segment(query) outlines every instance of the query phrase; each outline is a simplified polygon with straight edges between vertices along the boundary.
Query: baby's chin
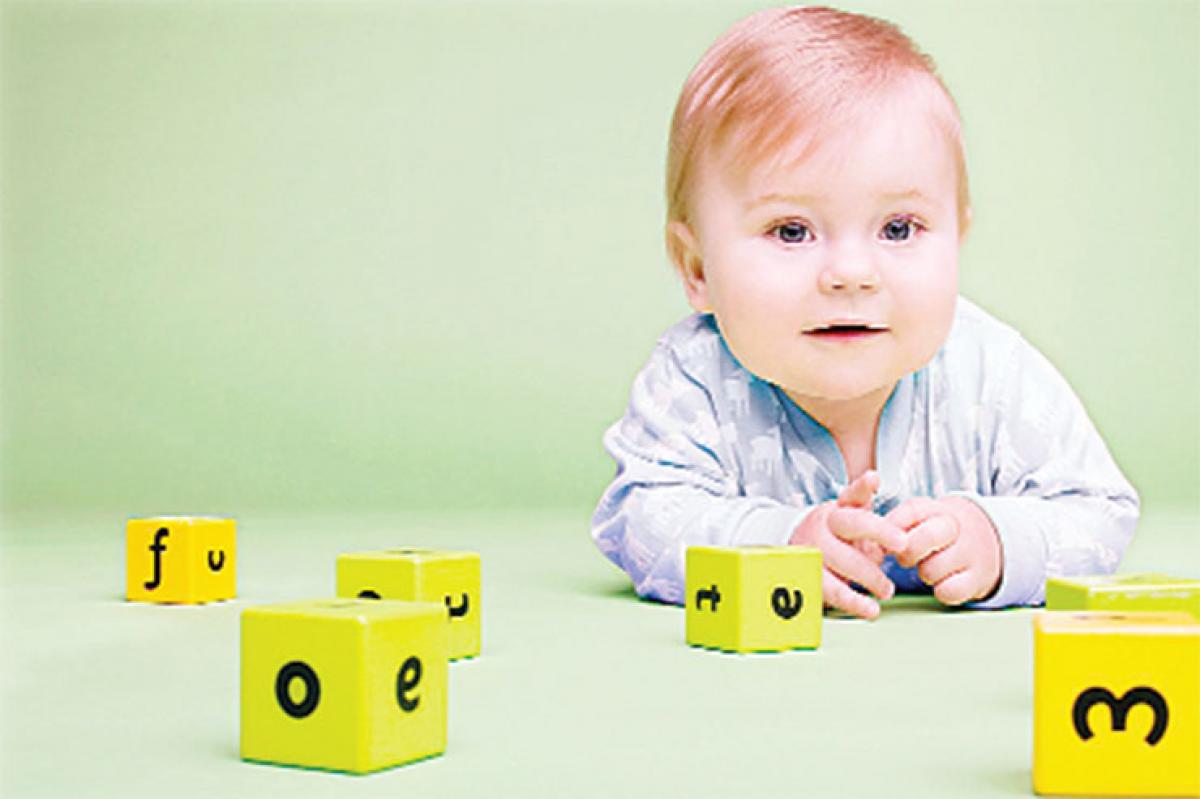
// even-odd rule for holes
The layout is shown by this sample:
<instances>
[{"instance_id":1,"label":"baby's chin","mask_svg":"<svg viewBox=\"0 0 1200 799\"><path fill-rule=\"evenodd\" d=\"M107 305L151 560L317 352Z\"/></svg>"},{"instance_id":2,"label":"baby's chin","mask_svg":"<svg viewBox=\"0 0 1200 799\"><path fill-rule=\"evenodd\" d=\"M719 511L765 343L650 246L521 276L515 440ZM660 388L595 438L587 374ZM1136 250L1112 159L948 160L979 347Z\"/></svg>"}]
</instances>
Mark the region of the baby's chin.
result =
<instances>
[{"instance_id":1,"label":"baby's chin","mask_svg":"<svg viewBox=\"0 0 1200 799\"><path fill-rule=\"evenodd\" d=\"M789 397L802 406L808 403L853 403L890 393L900 378L862 379L862 375L853 378L841 379L792 380L776 383Z\"/></svg>"}]
</instances>

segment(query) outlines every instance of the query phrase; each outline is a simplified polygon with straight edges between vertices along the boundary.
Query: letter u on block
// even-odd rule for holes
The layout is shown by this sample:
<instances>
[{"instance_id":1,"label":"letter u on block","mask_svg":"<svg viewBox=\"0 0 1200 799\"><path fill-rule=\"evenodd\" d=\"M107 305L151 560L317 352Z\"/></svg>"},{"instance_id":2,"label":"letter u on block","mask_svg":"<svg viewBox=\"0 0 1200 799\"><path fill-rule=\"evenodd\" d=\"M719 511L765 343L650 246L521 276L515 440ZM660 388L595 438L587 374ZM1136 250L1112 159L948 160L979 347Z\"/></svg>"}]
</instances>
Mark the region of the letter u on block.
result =
<instances>
[{"instance_id":1,"label":"letter u on block","mask_svg":"<svg viewBox=\"0 0 1200 799\"><path fill-rule=\"evenodd\" d=\"M477 553L413 548L340 554L336 560L336 592L339 597L396 599L410 601L435 602L443 605L450 621L449 636L450 656L452 660L477 656L480 652L482 635L481 592L481 558Z\"/></svg>"},{"instance_id":2,"label":"letter u on block","mask_svg":"<svg viewBox=\"0 0 1200 799\"><path fill-rule=\"evenodd\" d=\"M230 599L236 595L236 522L231 519L180 516L131 519L126 523L126 598L131 601L191 604Z\"/></svg>"}]
</instances>

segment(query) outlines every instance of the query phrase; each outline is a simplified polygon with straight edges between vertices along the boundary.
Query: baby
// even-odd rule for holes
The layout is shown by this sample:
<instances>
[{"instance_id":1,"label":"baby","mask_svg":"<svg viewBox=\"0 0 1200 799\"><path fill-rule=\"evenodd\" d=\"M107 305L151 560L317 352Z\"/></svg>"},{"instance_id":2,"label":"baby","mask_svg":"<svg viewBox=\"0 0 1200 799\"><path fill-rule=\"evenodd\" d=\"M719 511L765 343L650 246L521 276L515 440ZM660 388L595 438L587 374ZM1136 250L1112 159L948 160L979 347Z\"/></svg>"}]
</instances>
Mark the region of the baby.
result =
<instances>
[{"instance_id":1,"label":"baby","mask_svg":"<svg viewBox=\"0 0 1200 799\"><path fill-rule=\"evenodd\" d=\"M626 413L604 436L618 469L593 516L593 537L604 554L629 574L639 595L666 602L683 602L685 548L691 545L807 545L823 552L825 605L870 619L896 590L931 590L942 603L987 608L1042 603L1047 576L1114 572L1137 524L1138 497L1115 464L1077 397L1049 362L1016 332L957 294L958 254L971 218L959 114L930 61L891 23L821 7L764 10L736 24L716 41L687 79L675 110L669 144L667 248L694 313L665 332L635 381Z\"/></svg>"}]
</instances>

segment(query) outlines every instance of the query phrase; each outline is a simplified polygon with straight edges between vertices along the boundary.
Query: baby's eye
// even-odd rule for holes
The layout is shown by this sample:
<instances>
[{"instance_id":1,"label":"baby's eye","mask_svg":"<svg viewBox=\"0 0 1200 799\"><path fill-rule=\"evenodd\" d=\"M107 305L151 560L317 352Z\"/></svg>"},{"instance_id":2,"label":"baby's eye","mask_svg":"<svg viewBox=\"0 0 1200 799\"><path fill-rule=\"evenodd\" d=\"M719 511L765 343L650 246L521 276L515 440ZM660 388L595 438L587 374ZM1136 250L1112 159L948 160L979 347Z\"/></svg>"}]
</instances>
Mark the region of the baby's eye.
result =
<instances>
[{"instance_id":1,"label":"baby's eye","mask_svg":"<svg viewBox=\"0 0 1200 799\"><path fill-rule=\"evenodd\" d=\"M774 235L782 242L790 244L795 244L802 243L812 238L811 230L804 224L797 221L791 221L775 226L770 232Z\"/></svg>"},{"instance_id":2,"label":"baby's eye","mask_svg":"<svg viewBox=\"0 0 1200 799\"><path fill-rule=\"evenodd\" d=\"M899 242L907 241L914 236L922 226L911 217L906 216L904 217L898 217L888 221L884 226L882 231L884 238L890 241Z\"/></svg>"}]
</instances>

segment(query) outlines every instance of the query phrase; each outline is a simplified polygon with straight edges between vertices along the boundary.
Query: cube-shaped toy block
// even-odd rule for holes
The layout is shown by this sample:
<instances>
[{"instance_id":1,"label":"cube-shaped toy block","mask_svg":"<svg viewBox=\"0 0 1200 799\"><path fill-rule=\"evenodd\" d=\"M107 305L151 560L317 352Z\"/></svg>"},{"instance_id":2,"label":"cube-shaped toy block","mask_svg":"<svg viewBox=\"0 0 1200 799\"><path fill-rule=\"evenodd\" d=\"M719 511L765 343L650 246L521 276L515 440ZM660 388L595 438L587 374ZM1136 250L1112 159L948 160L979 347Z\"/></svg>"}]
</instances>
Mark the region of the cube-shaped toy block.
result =
<instances>
[{"instance_id":1,"label":"cube-shaped toy block","mask_svg":"<svg viewBox=\"0 0 1200 799\"><path fill-rule=\"evenodd\" d=\"M1188 612L1200 622L1200 580L1176 578L1160 574L1135 574L1129 575L1091 576L1048 579L1046 585L1046 610L1145 611L1161 612L1176 611Z\"/></svg>"},{"instance_id":2,"label":"cube-shaped toy block","mask_svg":"<svg viewBox=\"0 0 1200 799\"><path fill-rule=\"evenodd\" d=\"M132 601L194 604L233 598L236 594L236 522L231 519L200 517L159 517L127 520L126 528L126 598Z\"/></svg>"},{"instance_id":3,"label":"cube-shaped toy block","mask_svg":"<svg viewBox=\"0 0 1200 799\"><path fill-rule=\"evenodd\" d=\"M449 653L452 660L477 656L481 649L481 560L478 553L414 548L397 549L343 554L338 556L336 568L336 592L339 597L356 598L375 598L442 603L449 619Z\"/></svg>"},{"instance_id":4,"label":"cube-shaped toy block","mask_svg":"<svg viewBox=\"0 0 1200 799\"><path fill-rule=\"evenodd\" d=\"M735 652L777 651L819 647L822 619L822 558L819 549L804 547L721 547L693 546L686 551L686 642L691 645Z\"/></svg>"},{"instance_id":5,"label":"cube-shaped toy block","mask_svg":"<svg viewBox=\"0 0 1200 799\"><path fill-rule=\"evenodd\" d=\"M330 599L256 607L243 611L241 625L241 755L245 760L358 773L367 773L444 753L447 738L448 628L444 608L441 604L339 599Z\"/></svg>"},{"instance_id":6,"label":"cube-shaped toy block","mask_svg":"<svg viewBox=\"0 0 1200 799\"><path fill-rule=\"evenodd\" d=\"M1187 613L1091 612L1045 612L1034 618L1034 722L1033 787L1040 794L1171 796L1200 796L1200 625Z\"/></svg>"}]
</instances>

